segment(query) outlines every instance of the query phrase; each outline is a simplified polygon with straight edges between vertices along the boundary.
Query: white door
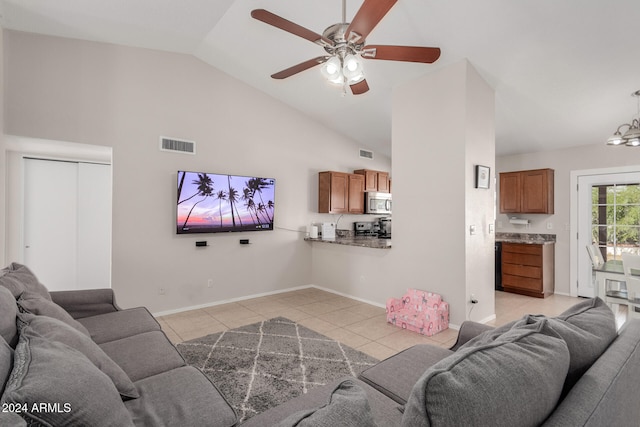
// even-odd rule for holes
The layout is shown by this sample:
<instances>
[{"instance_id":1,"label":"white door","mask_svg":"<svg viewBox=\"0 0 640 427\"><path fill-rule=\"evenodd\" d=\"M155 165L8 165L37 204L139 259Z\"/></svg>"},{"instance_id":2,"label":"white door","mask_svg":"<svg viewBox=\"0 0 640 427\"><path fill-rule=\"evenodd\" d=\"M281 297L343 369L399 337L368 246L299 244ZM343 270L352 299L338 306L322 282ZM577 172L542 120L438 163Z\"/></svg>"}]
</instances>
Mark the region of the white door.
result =
<instances>
[{"instance_id":1,"label":"white door","mask_svg":"<svg viewBox=\"0 0 640 427\"><path fill-rule=\"evenodd\" d=\"M24 159L24 262L50 290L65 290L110 287L111 241L111 176L110 165L35 159Z\"/></svg>"},{"instance_id":2,"label":"white door","mask_svg":"<svg viewBox=\"0 0 640 427\"><path fill-rule=\"evenodd\" d=\"M640 211L640 198L635 194L639 188L640 178L640 173L636 172L617 173L586 175L578 176L578 233L577 256L578 278L578 296L591 297L595 296L593 280L592 265L586 249L588 245L597 244L606 255L608 260L617 259L622 251L634 250L639 244L637 237L640 225L635 217L636 211ZM594 223L594 218L606 216L609 211L608 220Z\"/></svg>"}]
</instances>

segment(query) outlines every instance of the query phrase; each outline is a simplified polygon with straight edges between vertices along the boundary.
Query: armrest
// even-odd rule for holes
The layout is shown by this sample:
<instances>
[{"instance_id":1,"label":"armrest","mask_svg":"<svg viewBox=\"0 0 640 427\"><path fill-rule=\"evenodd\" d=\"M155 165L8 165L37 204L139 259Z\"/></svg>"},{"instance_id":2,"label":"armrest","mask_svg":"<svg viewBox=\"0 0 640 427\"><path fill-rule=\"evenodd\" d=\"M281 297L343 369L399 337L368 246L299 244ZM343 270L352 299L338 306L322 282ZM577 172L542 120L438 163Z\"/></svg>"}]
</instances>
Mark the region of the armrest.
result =
<instances>
[{"instance_id":1,"label":"armrest","mask_svg":"<svg viewBox=\"0 0 640 427\"><path fill-rule=\"evenodd\" d=\"M461 346L473 338L482 333L486 331L494 329L495 327L472 321L464 321L461 325L456 343L449 350L455 351Z\"/></svg>"},{"instance_id":2,"label":"armrest","mask_svg":"<svg viewBox=\"0 0 640 427\"><path fill-rule=\"evenodd\" d=\"M391 298L387 301L386 305L386 309L387 313L396 312L404 307L401 299L393 298Z\"/></svg>"},{"instance_id":3,"label":"armrest","mask_svg":"<svg viewBox=\"0 0 640 427\"><path fill-rule=\"evenodd\" d=\"M63 308L75 319L93 316L118 311L120 310L115 301L114 293L112 289L89 289L87 290L57 291L49 292L53 302L59 305Z\"/></svg>"}]
</instances>

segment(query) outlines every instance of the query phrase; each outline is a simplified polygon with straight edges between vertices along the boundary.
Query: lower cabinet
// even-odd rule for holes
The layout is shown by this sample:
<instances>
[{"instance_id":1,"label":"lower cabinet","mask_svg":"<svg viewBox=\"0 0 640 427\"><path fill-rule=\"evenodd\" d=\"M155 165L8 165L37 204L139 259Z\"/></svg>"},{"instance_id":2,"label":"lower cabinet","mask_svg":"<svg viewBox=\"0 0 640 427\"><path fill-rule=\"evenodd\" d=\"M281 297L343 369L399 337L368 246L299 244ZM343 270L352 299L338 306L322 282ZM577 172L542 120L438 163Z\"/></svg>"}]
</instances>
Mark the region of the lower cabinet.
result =
<instances>
[{"instance_id":1,"label":"lower cabinet","mask_svg":"<svg viewBox=\"0 0 640 427\"><path fill-rule=\"evenodd\" d=\"M554 244L539 244L513 243L503 242L502 247L502 285L505 291L536 297L543 298L554 293Z\"/></svg>"}]
</instances>

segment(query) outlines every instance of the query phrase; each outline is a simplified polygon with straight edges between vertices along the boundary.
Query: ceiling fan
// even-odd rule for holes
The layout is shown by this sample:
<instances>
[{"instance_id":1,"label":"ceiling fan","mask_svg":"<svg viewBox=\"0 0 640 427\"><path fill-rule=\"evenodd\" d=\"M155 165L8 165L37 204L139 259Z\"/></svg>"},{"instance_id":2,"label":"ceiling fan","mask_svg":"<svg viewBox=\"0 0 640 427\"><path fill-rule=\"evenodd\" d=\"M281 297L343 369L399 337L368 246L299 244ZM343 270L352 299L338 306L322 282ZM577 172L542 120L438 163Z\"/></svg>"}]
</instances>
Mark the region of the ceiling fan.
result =
<instances>
[{"instance_id":1,"label":"ceiling fan","mask_svg":"<svg viewBox=\"0 0 640 427\"><path fill-rule=\"evenodd\" d=\"M346 22L346 0L342 2L342 22L329 26L321 35L290 21L263 9L257 9L250 12L253 18L322 46L327 54L303 62L271 75L275 79L283 79L323 63L322 72L330 82L349 87L354 95L363 94L369 90L359 58L426 63L433 63L440 57L440 48L428 47L381 45L364 45L369 34L395 4L398 0L365 0L350 24Z\"/></svg>"}]
</instances>

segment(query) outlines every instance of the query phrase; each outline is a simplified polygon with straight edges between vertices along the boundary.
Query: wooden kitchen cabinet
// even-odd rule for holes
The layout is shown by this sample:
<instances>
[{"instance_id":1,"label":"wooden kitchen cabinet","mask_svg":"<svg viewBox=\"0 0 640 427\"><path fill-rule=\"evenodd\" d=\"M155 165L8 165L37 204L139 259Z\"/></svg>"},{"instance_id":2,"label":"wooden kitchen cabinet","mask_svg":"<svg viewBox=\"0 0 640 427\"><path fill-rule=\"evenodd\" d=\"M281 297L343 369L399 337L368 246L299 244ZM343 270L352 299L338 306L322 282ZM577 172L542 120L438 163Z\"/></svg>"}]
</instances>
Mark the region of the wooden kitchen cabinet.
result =
<instances>
[{"instance_id":1,"label":"wooden kitchen cabinet","mask_svg":"<svg viewBox=\"0 0 640 427\"><path fill-rule=\"evenodd\" d=\"M518 171L514 172L500 173L500 213L533 213L554 214L554 169L540 169L535 170Z\"/></svg>"},{"instance_id":2,"label":"wooden kitchen cabinet","mask_svg":"<svg viewBox=\"0 0 640 427\"><path fill-rule=\"evenodd\" d=\"M354 173L360 175L364 176L364 191L369 192L383 192L387 193L390 192L389 179L389 172L364 169L359 170L355 170Z\"/></svg>"},{"instance_id":3,"label":"wooden kitchen cabinet","mask_svg":"<svg viewBox=\"0 0 640 427\"><path fill-rule=\"evenodd\" d=\"M327 171L319 173L318 213L324 213L343 214L347 213L358 214L364 213L364 183L365 179L362 175L351 174L340 172Z\"/></svg>"},{"instance_id":4,"label":"wooden kitchen cabinet","mask_svg":"<svg viewBox=\"0 0 640 427\"><path fill-rule=\"evenodd\" d=\"M542 298L554 293L554 244L542 244L512 243L502 242L502 284L504 291Z\"/></svg>"}]
</instances>

